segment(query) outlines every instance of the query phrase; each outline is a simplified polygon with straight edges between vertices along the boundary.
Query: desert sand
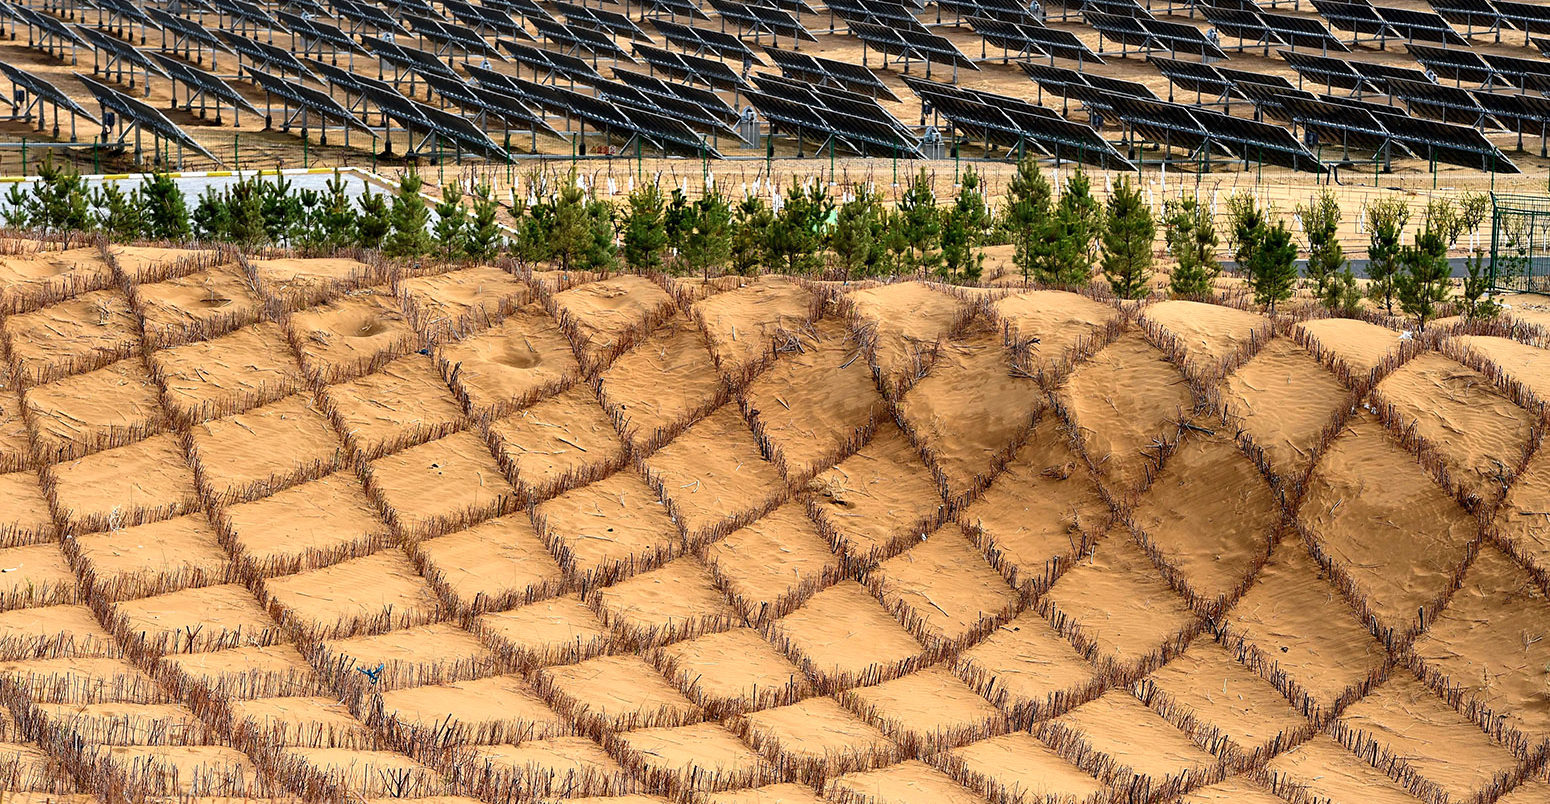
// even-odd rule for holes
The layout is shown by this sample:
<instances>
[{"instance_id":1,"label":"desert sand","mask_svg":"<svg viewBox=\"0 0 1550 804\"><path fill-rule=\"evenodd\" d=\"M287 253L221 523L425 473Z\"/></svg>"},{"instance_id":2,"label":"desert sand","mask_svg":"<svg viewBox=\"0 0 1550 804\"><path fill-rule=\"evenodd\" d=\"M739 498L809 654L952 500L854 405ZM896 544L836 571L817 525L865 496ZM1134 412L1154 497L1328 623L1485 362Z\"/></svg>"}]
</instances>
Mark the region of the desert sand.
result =
<instances>
[{"instance_id":1,"label":"desert sand","mask_svg":"<svg viewBox=\"0 0 1550 804\"><path fill-rule=\"evenodd\" d=\"M1544 447L1550 335L1526 298L1495 322L1446 321L1419 332L1379 315L1341 320L1293 303L1273 317L1236 301L1118 303L1101 292L792 279L565 275L505 262L468 266L90 246L65 252L14 242L0 269L5 474L0 483L0 795L12 802L266 801L524 804L559 800L622 804L1089 804L1542 803L1550 800L1550 454Z\"/></svg>"}]
</instances>

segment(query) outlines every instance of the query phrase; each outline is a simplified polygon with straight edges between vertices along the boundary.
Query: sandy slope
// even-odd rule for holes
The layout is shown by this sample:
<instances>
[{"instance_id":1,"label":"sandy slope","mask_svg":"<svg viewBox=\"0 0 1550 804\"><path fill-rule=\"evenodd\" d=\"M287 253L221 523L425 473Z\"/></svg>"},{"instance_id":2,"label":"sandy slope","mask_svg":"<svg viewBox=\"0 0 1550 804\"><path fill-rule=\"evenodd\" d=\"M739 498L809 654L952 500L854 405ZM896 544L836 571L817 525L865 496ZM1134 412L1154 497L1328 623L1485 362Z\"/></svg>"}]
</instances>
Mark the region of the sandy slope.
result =
<instances>
[{"instance_id":1,"label":"sandy slope","mask_svg":"<svg viewBox=\"0 0 1550 804\"><path fill-rule=\"evenodd\" d=\"M1440 326L1405 340L1383 321L1336 320L1174 300L1133 307L1063 291L795 281L535 274L511 265L427 266L118 248L45 254L18 242L6 258L0 494L0 752L15 801L162 796L518 802L592 797L615 802L1248 802L1544 802L1550 706L1550 455L1542 449L1547 331L1529 322Z\"/></svg>"}]
</instances>

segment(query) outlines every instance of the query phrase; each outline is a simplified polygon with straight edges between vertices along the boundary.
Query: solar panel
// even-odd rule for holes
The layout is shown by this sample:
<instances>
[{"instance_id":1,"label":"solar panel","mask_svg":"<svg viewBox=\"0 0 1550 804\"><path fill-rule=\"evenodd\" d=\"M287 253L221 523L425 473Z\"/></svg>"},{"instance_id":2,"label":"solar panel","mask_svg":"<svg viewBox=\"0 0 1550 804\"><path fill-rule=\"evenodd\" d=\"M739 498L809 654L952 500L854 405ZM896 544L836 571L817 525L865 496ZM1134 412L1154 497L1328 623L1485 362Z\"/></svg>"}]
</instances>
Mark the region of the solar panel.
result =
<instances>
[{"instance_id":1,"label":"solar panel","mask_svg":"<svg viewBox=\"0 0 1550 804\"><path fill-rule=\"evenodd\" d=\"M1010 149L1034 148L1039 153L1059 156L1076 161L1119 170L1135 170L1134 166L1090 127L1065 120L1049 110L1021 99L932 82L907 75L904 79L911 89L957 128L975 139L990 141Z\"/></svg>"},{"instance_id":2,"label":"solar panel","mask_svg":"<svg viewBox=\"0 0 1550 804\"><path fill-rule=\"evenodd\" d=\"M1468 46L1468 42L1454 31L1445 19L1436 13L1399 8L1379 7L1376 10L1381 18L1401 37L1409 41L1424 41L1463 47Z\"/></svg>"},{"instance_id":3,"label":"solar panel","mask_svg":"<svg viewBox=\"0 0 1550 804\"><path fill-rule=\"evenodd\" d=\"M178 38L193 42L203 47L235 54L230 47L210 33L208 29L189 20L169 13L153 6L147 6L147 12L165 32L174 33L173 37L163 36L162 48L176 48Z\"/></svg>"},{"instance_id":4,"label":"solar panel","mask_svg":"<svg viewBox=\"0 0 1550 804\"><path fill-rule=\"evenodd\" d=\"M499 57L498 51L481 36L457 23L445 22L416 13L404 13L400 17L409 23L412 33L424 39L429 39L443 48L443 54L449 49L459 50L465 53Z\"/></svg>"},{"instance_id":5,"label":"solar panel","mask_svg":"<svg viewBox=\"0 0 1550 804\"><path fill-rule=\"evenodd\" d=\"M1191 25L1141 17L1129 17L1085 11L1084 16L1088 22L1103 38L1120 43L1126 49L1133 47L1143 51L1162 50L1174 54L1181 52L1226 60L1227 56L1219 47L1209 41L1199 29Z\"/></svg>"},{"instance_id":6,"label":"solar panel","mask_svg":"<svg viewBox=\"0 0 1550 804\"><path fill-rule=\"evenodd\" d=\"M1224 99L1230 94L1231 85L1212 65L1153 56L1148 61L1173 85L1198 95Z\"/></svg>"},{"instance_id":7,"label":"solar panel","mask_svg":"<svg viewBox=\"0 0 1550 804\"><path fill-rule=\"evenodd\" d=\"M379 33L405 32L399 21L378 6L353 0L329 0L340 17L351 20L358 26L366 25L372 27Z\"/></svg>"},{"instance_id":8,"label":"solar panel","mask_svg":"<svg viewBox=\"0 0 1550 804\"><path fill-rule=\"evenodd\" d=\"M598 72L589 64L580 58L502 39L497 42L515 61L534 70L535 75L545 77L566 78L567 80L588 83L601 78Z\"/></svg>"},{"instance_id":9,"label":"solar panel","mask_svg":"<svg viewBox=\"0 0 1550 804\"><path fill-rule=\"evenodd\" d=\"M1020 21L971 16L968 21L975 32L991 44L1021 55L1034 55L1100 64L1105 63L1101 56L1091 50L1074 34L1068 31L1048 28L1030 18Z\"/></svg>"},{"instance_id":10,"label":"solar panel","mask_svg":"<svg viewBox=\"0 0 1550 804\"><path fill-rule=\"evenodd\" d=\"M610 37L597 31L582 27L555 22L546 22L538 20L530 20L540 36L552 43L564 46L570 50L591 53L594 57L605 56L635 63L635 60Z\"/></svg>"},{"instance_id":11,"label":"solar panel","mask_svg":"<svg viewBox=\"0 0 1550 804\"><path fill-rule=\"evenodd\" d=\"M907 26L918 24L918 20L911 11L901 4L887 0L829 0L827 7L829 11L850 23L890 24Z\"/></svg>"},{"instance_id":12,"label":"solar panel","mask_svg":"<svg viewBox=\"0 0 1550 804\"><path fill-rule=\"evenodd\" d=\"M652 23L668 42L697 55L709 54L719 57L751 62L757 64L765 64L764 60L737 37L719 31L707 30L664 20L652 20Z\"/></svg>"},{"instance_id":13,"label":"solar panel","mask_svg":"<svg viewBox=\"0 0 1550 804\"><path fill-rule=\"evenodd\" d=\"M1244 119L1205 109L1197 109L1190 112L1211 134L1213 143L1225 146L1246 163L1261 162L1306 172L1325 172L1317 156L1282 126Z\"/></svg>"},{"instance_id":14,"label":"solar panel","mask_svg":"<svg viewBox=\"0 0 1550 804\"><path fill-rule=\"evenodd\" d=\"M1494 93L1480 90L1468 90L1476 102L1504 127L1517 132L1519 138L1518 147L1522 149L1522 138L1525 125L1539 125L1542 141L1541 156L1546 155L1546 135L1550 128L1550 98L1535 95Z\"/></svg>"},{"instance_id":15,"label":"solar panel","mask_svg":"<svg viewBox=\"0 0 1550 804\"><path fill-rule=\"evenodd\" d=\"M325 119L332 119L346 126L363 131L375 138L375 132L359 120L346 108L327 94L298 82L276 77L251 67L245 67L246 77L267 94L280 98L291 105L302 108ZM357 81L352 83L351 89L362 93L361 85Z\"/></svg>"},{"instance_id":16,"label":"solar panel","mask_svg":"<svg viewBox=\"0 0 1550 804\"><path fill-rule=\"evenodd\" d=\"M1239 70L1216 65L1216 71L1236 87L1243 84L1253 84L1275 88L1294 89L1293 85L1285 78L1281 76L1243 70Z\"/></svg>"},{"instance_id":17,"label":"solar panel","mask_svg":"<svg viewBox=\"0 0 1550 804\"><path fill-rule=\"evenodd\" d=\"M1419 82L1395 78L1387 80L1388 92L1405 103L1407 110L1414 114L1445 122L1471 126L1477 128L1483 125L1487 113L1467 90L1425 82Z\"/></svg>"},{"instance_id":18,"label":"solar panel","mask_svg":"<svg viewBox=\"0 0 1550 804\"><path fill-rule=\"evenodd\" d=\"M900 99L869 69L852 63L822 58L786 50L771 49L767 52L785 76L818 85L832 85L862 94L885 98L896 102Z\"/></svg>"},{"instance_id":19,"label":"solar panel","mask_svg":"<svg viewBox=\"0 0 1550 804\"><path fill-rule=\"evenodd\" d=\"M170 78L160 65L150 60L147 54L124 41L100 31L81 25L76 25L77 30L95 51L102 53L112 59L133 65L149 73L153 73L164 78Z\"/></svg>"},{"instance_id":20,"label":"solar panel","mask_svg":"<svg viewBox=\"0 0 1550 804\"><path fill-rule=\"evenodd\" d=\"M751 4L766 6L783 10L789 12L793 15L808 14L815 15L819 12L803 0L750 0Z\"/></svg>"},{"instance_id":21,"label":"solar panel","mask_svg":"<svg viewBox=\"0 0 1550 804\"><path fill-rule=\"evenodd\" d=\"M113 111L129 124L151 132L156 137L178 143L220 164L221 160L191 137L154 107L80 73L75 73L75 77L83 84L101 106Z\"/></svg>"},{"instance_id":22,"label":"solar panel","mask_svg":"<svg viewBox=\"0 0 1550 804\"><path fill-rule=\"evenodd\" d=\"M453 18L466 25L473 27L478 32L488 32L497 35L532 40L531 35L508 13L500 9L487 5L475 5L457 0L443 0L442 6Z\"/></svg>"},{"instance_id":23,"label":"solar panel","mask_svg":"<svg viewBox=\"0 0 1550 804\"><path fill-rule=\"evenodd\" d=\"M1097 13L1109 15L1142 18L1149 18L1153 15L1136 0L1085 0L1080 4L1084 16L1089 13Z\"/></svg>"},{"instance_id":24,"label":"solar panel","mask_svg":"<svg viewBox=\"0 0 1550 804\"><path fill-rule=\"evenodd\" d=\"M939 12L950 13L959 18L975 17L1012 22L1035 21L1027 15L1027 7L1012 0L938 0L937 5Z\"/></svg>"},{"instance_id":25,"label":"solar panel","mask_svg":"<svg viewBox=\"0 0 1550 804\"><path fill-rule=\"evenodd\" d=\"M710 17L702 11L697 3L690 0L642 0L641 5L651 9L657 13L665 12L675 18L681 15L693 19L708 21Z\"/></svg>"},{"instance_id":26,"label":"solar panel","mask_svg":"<svg viewBox=\"0 0 1550 804\"><path fill-rule=\"evenodd\" d=\"M1449 22L1471 28L1478 26L1490 27L1496 25L1500 19L1500 15L1488 0L1431 0L1431 5L1438 14Z\"/></svg>"},{"instance_id":27,"label":"solar panel","mask_svg":"<svg viewBox=\"0 0 1550 804\"><path fill-rule=\"evenodd\" d=\"M508 14L514 14L530 21L535 19L539 19L551 22L557 22L557 19L533 0L483 0L482 7L497 9Z\"/></svg>"},{"instance_id":28,"label":"solar panel","mask_svg":"<svg viewBox=\"0 0 1550 804\"><path fill-rule=\"evenodd\" d=\"M789 12L778 8L742 3L735 0L708 0L709 4L718 12L723 19L732 21L745 30L767 32L774 36L786 36L809 41L817 41L815 37L795 18Z\"/></svg>"},{"instance_id":29,"label":"solar panel","mask_svg":"<svg viewBox=\"0 0 1550 804\"><path fill-rule=\"evenodd\" d=\"M96 117L51 83L33 74L0 60L0 69L13 84L23 88L33 95L69 112L101 125L101 120Z\"/></svg>"},{"instance_id":30,"label":"solar panel","mask_svg":"<svg viewBox=\"0 0 1550 804\"><path fill-rule=\"evenodd\" d=\"M181 61L159 53L150 53L171 79L184 85L197 92L208 95L236 108L249 111L256 115L260 114L257 108L253 106L239 93L224 81L213 74L200 70ZM185 104L185 109L190 108Z\"/></svg>"},{"instance_id":31,"label":"solar panel","mask_svg":"<svg viewBox=\"0 0 1550 804\"><path fill-rule=\"evenodd\" d=\"M368 52L353 38L334 25L314 19L307 19L289 12L282 11L277 13L277 18L298 36L304 39L309 38L316 42L326 44L336 51L356 52L364 55Z\"/></svg>"},{"instance_id":32,"label":"solar panel","mask_svg":"<svg viewBox=\"0 0 1550 804\"><path fill-rule=\"evenodd\" d=\"M1543 92L1550 91L1550 64L1544 61L1487 53L1482 55L1484 59L1499 75L1504 77L1514 85L1522 89Z\"/></svg>"},{"instance_id":33,"label":"solar panel","mask_svg":"<svg viewBox=\"0 0 1550 804\"><path fill-rule=\"evenodd\" d=\"M1478 54L1467 50L1446 49L1414 44L1405 45L1410 55L1433 73L1444 79L1460 82L1487 84L1493 80L1497 71Z\"/></svg>"},{"instance_id":34,"label":"solar panel","mask_svg":"<svg viewBox=\"0 0 1550 804\"><path fill-rule=\"evenodd\" d=\"M284 30L283 26L262 8L246 0L210 0L210 4L215 7L219 14L237 21L245 22L271 30Z\"/></svg>"},{"instance_id":35,"label":"solar panel","mask_svg":"<svg viewBox=\"0 0 1550 804\"><path fill-rule=\"evenodd\" d=\"M1367 79L1355 70L1348 61L1336 58L1283 50L1276 51L1298 74L1300 79L1305 78L1332 88L1339 88L1354 92L1368 87Z\"/></svg>"},{"instance_id":36,"label":"solar panel","mask_svg":"<svg viewBox=\"0 0 1550 804\"><path fill-rule=\"evenodd\" d=\"M465 118L405 97L388 83L365 77L358 77L365 96L387 117L398 121L406 130L430 133L452 143L462 150L496 159L509 160L511 155L481 129Z\"/></svg>"},{"instance_id":37,"label":"solar panel","mask_svg":"<svg viewBox=\"0 0 1550 804\"><path fill-rule=\"evenodd\" d=\"M1287 44L1270 31L1258 14L1250 10L1227 8L1196 3L1195 7L1220 35L1240 40L1240 49L1250 43L1267 46L1273 43Z\"/></svg>"},{"instance_id":38,"label":"solar panel","mask_svg":"<svg viewBox=\"0 0 1550 804\"><path fill-rule=\"evenodd\" d=\"M1316 19L1261 11L1259 18L1276 39L1290 47L1317 48L1324 51L1350 52L1350 48L1333 35L1329 30Z\"/></svg>"},{"instance_id":39,"label":"solar panel","mask_svg":"<svg viewBox=\"0 0 1550 804\"><path fill-rule=\"evenodd\" d=\"M248 59L250 63L258 64L283 73L292 73L300 76L318 80L290 51L221 29L217 33L240 57Z\"/></svg>"},{"instance_id":40,"label":"solar panel","mask_svg":"<svg viewBox=\"0 0 1550 804\"><path fill-rule=\"evenodd\" d=\"M1550 9L1536 3L1512 2L1505 0L1491 0L1493 5L1502 21L1512 28L1530 33L1550 34Z\"/></svg>"},{"instance_id":41,"label":"solar panel","mask_svg":"<svg viewBox=\"0 0 1550 804\"><path fill-rule=\"evenodd\" d=\"M671 147L698 154L719 157L719 153L684 123L648 109L621 106L607 100L555 86L539 84L481 69L474 77L479 80L502 86L527 103L582 122L608 133L635 136L664 149Z\"/></svg>"},{"instance_id":42,"label":"solar panel","mask_svg":"<svg viewBox=\"0 0 1550 804\"><path fill-rule=\"evenodd\" d=\"M562 136L548 124L541 115L528 108L516 97L484 85L472 85L466 82L442 76L425 76L427 84L443 98L475 114L498 119L504 123L527 127L557 136Z\"/></svg>"},{"instance_id":43,"label":"solar panel","mask_svg":"<svg viewBox=\"0 0 1550 804\"><path fill-rule=\"evenodd\" d=\"M455 77L456 73L434 54L415 48L398 44L383 38L371 36L363 36L361 41L385 64L392 66L397 70L420 74L436 73Z\"/></svg>"},{"instance_id":44,"label":"solar panel","mask_svg":"<svg viewBox=\"0 0 1550 804\"><path fill-rule=\"evenodd\" d=\"M152 18L147 15L145 11L134 4L120 0L91 0L98 9L134 22L153 27L159 27Z\"/></svg>"},{"instance_id":45,"label":"solar panel","mask_svg":"<svg viewBox=\"0 0 1550 804\"><path fill-rule=\"evenodd\" d=\"M1253 104L1258 114L1287 123L1293 122L1291 113L1286 107L1285 102L1290 99L1317 100L1314 94L1290 87L1279 87L1247 82L1240 82L1234 86L1235 92Z\"/></svg>"},{"instance_id":46,"label":"solar panel","mask_svg":"<svg viewBox=\"0 0 1550 804\"><path fill-rule=\"evenodd\" d=\"M1346 0L1311 0L1316 10L1334 29L1375 37L1399 37L1383 19L1376 8L1366 2L1346 2Z\"/></svg>"},{"instance_id":47,"label":"solar panel","mask_svg":"<svg viewBox=\"0 0 1550 804\"><path fill-rule=\"evenodd\" d=\"M809 134L816 134L861 155L904 156L917 158L921 155L915 137L869 98L864 99L870 106L851 99L836 103L831 90L818 90L795 83L761 79L759 89L746 91L746 96L766 119L795 133L799 139Z\"/></svg>"},{"instance_id":48,"label":"solar panel","mask_svg":"<svg viewBox=\"0 0 1550 804\"><path fill-rule=\"evenodd\" d=\"M1348 62L1351 68L1368 80L1369 84L1380 91L1384 91L1386 82L1393 79L1424 83L1437 83L1420 70L1370 62L1353 60Z\"/></svg>"},{"instance_id":49,"label":"solar panel","mask_svg":"<svg viewBox=\"0 0 1550 804\"><path fill-rule=\"evenodd\" d=\"M614 73L615 79L643 93L654 97L672 99L697 105L703 114L731 127L739 117L738 111L724 101L715 92L679 83L667 82L657 78L628 70L616 69Z\"/></svg>"},{"instance_id":50,"label":"solar panel","mask_svg":"<svg viewBox=\"0 0 1550 804\"><path fill-rule=\"evenodd\" d=\"M593 86L598 96L623 107L630 107L679 120L698 131L739 136L734 126L735 117L729 121L703 108L699 104L683 100L674 96L645 92L625 82L605 80Z\"/></svg>"},{"instance_id":51,"label":"solar panel","mask_svg":"<svg viewBox=\"0 0 1550 804\"><path fill-rule=\"evenodd\" d=\"M653 72L661 71L675 78L697 82L716 89L740 90L747 86L740 75L723 62L685 54L675 53L649 45L637 43L633 47L634 54L647 64Z\"/></svg>"},{"instance_id":52,"label":"solar panel","mask_svg":"<svg viewBox=\"0 0 1550 804\"><path fill-rule=\"evenodd\" d=\"M27 25L29 29L35 29L45 36L64 41L90 49L92 45L72 29L56 18L49 15L42 14L26 6L8 5L7 10L12 17ZM34 44L29 40L29 47Z\"/></svg>"},{"instance_id":53,"label":"solar panel","mask_svg":"<svg viewBox=\"0 0 1550 804\"><path fill-rule=\"evenodd\" d=\"M577 25L639 41L653 42L651 38L629 18L616 12L591 8L573 3L557 0L554 5L566 18L566 22L573 26Z\"/></svg>"}]
</instances>

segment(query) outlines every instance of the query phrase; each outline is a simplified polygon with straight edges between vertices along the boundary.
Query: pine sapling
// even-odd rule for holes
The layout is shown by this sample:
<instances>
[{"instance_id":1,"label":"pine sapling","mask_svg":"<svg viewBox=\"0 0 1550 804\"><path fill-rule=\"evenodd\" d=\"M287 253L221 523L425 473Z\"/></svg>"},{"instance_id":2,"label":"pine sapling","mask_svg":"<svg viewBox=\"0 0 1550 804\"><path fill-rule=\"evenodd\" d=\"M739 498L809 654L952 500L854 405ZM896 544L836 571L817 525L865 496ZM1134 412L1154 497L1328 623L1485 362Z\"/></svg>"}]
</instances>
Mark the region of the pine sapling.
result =
<instances>
[{"instance_id":1,"label":"pine sapling","mask_svg":"<svg viewBox=\"0 0 1550 804\"><path fill-rule=\"evenodd\" d=\"M493 188L488 182L474 186L472 194L473 214L467 229L467 236L464 241L465 256L471 260L482 261L493 259L502 250L505 239L497 220L499 205L495 198Z\"/></svg>"},{"instance_id":2,"label":"pine sapling","mask_svg":"<svg viewBox=\"0 0 1550 804\"><path fill-rule=\"evenodd\" d=\"M959 191L952 206L944 212L941 237L943 270L944 278L950 281L972 284L978 282L981 276L984 257L981 246L991 221L977 172L971 166L961 177Z\"/></svg>"},{"instance_id":3,"label":"pine sapling","mask_svg":"<svg viewBox=\"0 0 1550 804\"><path fill-rule=\"evenodd\" d=\"M642 271L660 270L669 239L664 217L665 199L655 182L642 182L628 196L625 213L621 224L624 262L631 268Z\"/></svg>"},{"instance_id":4,"label":"pine sapling","mask_svg":"<svg viewBox=\"0 0 1550 804\"><path fill-rule=\"evenodd\" d=\"M1036 277L1041 281L1053 281L1052 272L1045 269L1053 215L1053 189L1032 156L1025 156L1019 162L1016 173L1008 185L1003 219L1014 249L1013 262L1026 283Z\"/></svg>"},{"instance_id":5,"label":"pine sapling","mask_svg":"<svg viewBox=\"0 0 1550 804\"><path fill-rule=\"evenodd\" d=\"M906 247L905 258L911 271L931 272L941 264L942 255L940 250L942 230L942 217L938 209L936 195L926 171L923 167L908 186L898 201L899 222Z\"/></svg>"},{"instance_id":6,"label":"pine sapling","mask_svg":"<svg viewBox=\"0 0 1550 804\"><path fill-rule=\"evenodd\" d=\"M883 229L885 214L880 198L864 184L853 188L853 197L839 206L834 226L829 233L829 246L838 267L846 280L876 275L882 271L886 262Z\"/></svg>"},{"instance_id":7,"label":"pine sapling","mask_svg":"<svg viewBox=\"0 0 1550 804\"><path fill-rule=\"evenodd\" d=\"M1298 276L1296 265L1297 249L1291 232L1284 221L1277 221L1273 224L1262 223L1248 241L1251 245L1245 268L1247 279L1257 304L1267 307L1273 315L1278 303L1291 298Z\"/></svg>"},{"instance_id":8,"label":"pine sapling","mask_svg":"<svg viewBox=\"0 0 1550 804\"><path fill-rule=\"evenodd\" d=\"M1114 294L1120 298L1133 300L1145 298L1149 293L1156 225L1150 209L1128 176L1122 176L1116 184L1104 217L1102 270Z\"/></svg>"},{"instance_id":9,"label":"pine sapling","mask_svg":"<svg viewBox=\"0 0 1550 804\"><path fill-rule=\"evenodd\" d=\"M392 229L385 242L384 253L392 257L418 257L429 253L433 246L428 228L430 213L429 208L420 192L424 182L417 172L411 169L404 172L392 201L390 217Z\"/></svg>"},{"instance_id":10,"label":"pine sapling","mask_svg":"<svg viewBox=\"0 0 1550 804\"><path fill-rule=\"evenodd\" d=\"M1297 213L1302 222L1308 255L1305 272L1308 278L1314 281L1315 296L1327 307L1334 308L1339 305L1342 292L1340 278L1348 263L1338 238L1338 229L1341 219L1340 205L1333 191L1327 189L1312 198L1308 204L1297 206Z\"/></svg>"},{"instance_id":11,"label":"pine sapling","mask_svg":"<svg viewBox=\"0 0 1550 804\"><path fill-rule=\"evenodd\" d=\"M138 194L143 209L145 232L150 239L165 241L182 241L191 234L190 213L185 195L171 176L162 172L155 172L146 178L139 189Z\"/></svg>"},{"instance_id":12,"label":"pine sapling","mask_svg":"<svg viewBox=\"0 0 1550 804\"><path fill-rule=\"evenodd\" d=\"M712 271L725 265L731 254L732 214L730 203L718 190L711 188L692 205L693 213L680 255L681 260L688 271L700 273L704 281L708 282Z\"/></svg>"},{"instance_id":13,"label":"pine sapling","mask_svg":"<svg viewBox=\"0 0 1550 804\"><path fill-rule=\"evenodd\" d=\"M773 223L773 213L763 199L750 193L745 195L733 211L731 253L730 261L732 270L739 275L747 276L756 273L759 267L769 261L766 253L767 233Z\"/></svg>"},{"instance_id":14,"label":"pine sapling","mask_svg":"<svg viewBox=\"0 0 1550 804\"><path fill-rule=\"evenodd\" d=\"M368 185L359 202L360 212L356 220L354 236L355 243L361 248L370 250L381 249L392 230L392 217L388 199L384 193L373 192Z\"/></svg>"},{"instance_id":15,"label":"pine sapling","mask_svg":"<svg viewBox=\"0 0 1550 804\"><path fill-rule=\"evenodd\" d=\"M1215 280L1221 274L1216 252L1220 243L1212 213L1191 195L1167 203L1165 210L1165 239L1168 249L1176 264L1170 276L1170 294L1182 298L1205 298L1213 293Z\"/></svg>"},{"instance_id":16,"label":"pine sapling","mask_svg":"<svg viewBox=\"0 0 1550 804\"><path fill-rule=\"evenodd\" d=\"M1055 206L1054 225L1050 243L1051 255L1050 277L1044 280L1061 286L1076 287L1087 285L1091 280L1096 243L1103 231L1103 208L1092 195L1090 181L1085 172L1077 168L1068 179L1059 200Z\"/></svg>"},{"instance_id":17,"label":"pine sapling","mask_svg":"<svg viewBox=\"0 0 1550 804\"><path fill-rule=\"evenodd\" d=\"M442 198L435 208L436 220L433 229L436 246L443 260L452 260L463 254L465 250L467 231L469 224L468 214L463 202L463 194L460 181L454 180L443 188Z\"/></svg>"},{"instance_id":18,"label":"pine sapling","mask_svg":"<svg viewBox=\"0 0 1550 804\"><path fill-rule=\"evenodd\" d=\"M1416 319L1418 329L1423 329L1436 314L1438 307L1448 299L1451 268L1447 259L1447 245L1445 234L1424 228L1415 238L1414 243L1401 249L1398 259L1401 269L1394 278L1395 290L1402 311Z\"/></svg>"},{"instance_id":19,"label":"pine sapling","mask_svg":"<svg viewBox=\"0 0 1550 804\"><path fill-rule=\"evenodd\" d=\"M1399 258L1402 247L1402 232L1409 218L1410 210L1408 203L1401 198L1389 197L1380 200L1368 206L1366 220L1369 236L1367 273L1370 280L1369 291L1373 298L1382 302L1386 313L1392 314L1396 291L1396 277L1401 267Z\"/></svg>"}]
</instances>

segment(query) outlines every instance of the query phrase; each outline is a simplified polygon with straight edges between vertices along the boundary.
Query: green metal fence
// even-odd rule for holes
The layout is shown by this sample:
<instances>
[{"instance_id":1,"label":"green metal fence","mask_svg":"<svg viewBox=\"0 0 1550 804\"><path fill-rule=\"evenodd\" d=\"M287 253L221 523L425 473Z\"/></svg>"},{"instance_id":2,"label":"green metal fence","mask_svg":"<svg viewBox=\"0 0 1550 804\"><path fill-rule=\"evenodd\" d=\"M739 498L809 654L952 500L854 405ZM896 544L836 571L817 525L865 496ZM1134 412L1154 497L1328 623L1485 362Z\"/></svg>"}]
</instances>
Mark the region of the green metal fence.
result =
<instances>
[{"instance_id":1,"label":"green metal fence","mask_svg":"<svg viewBox=\"0 0 1550 804\"><path fill-rule=\"evenodd\" d=\"M1550 293L1550 196L1492 193L1492 217L1490 267L1493 289L1499 290Z\"/></svg>"}]
</instances>

